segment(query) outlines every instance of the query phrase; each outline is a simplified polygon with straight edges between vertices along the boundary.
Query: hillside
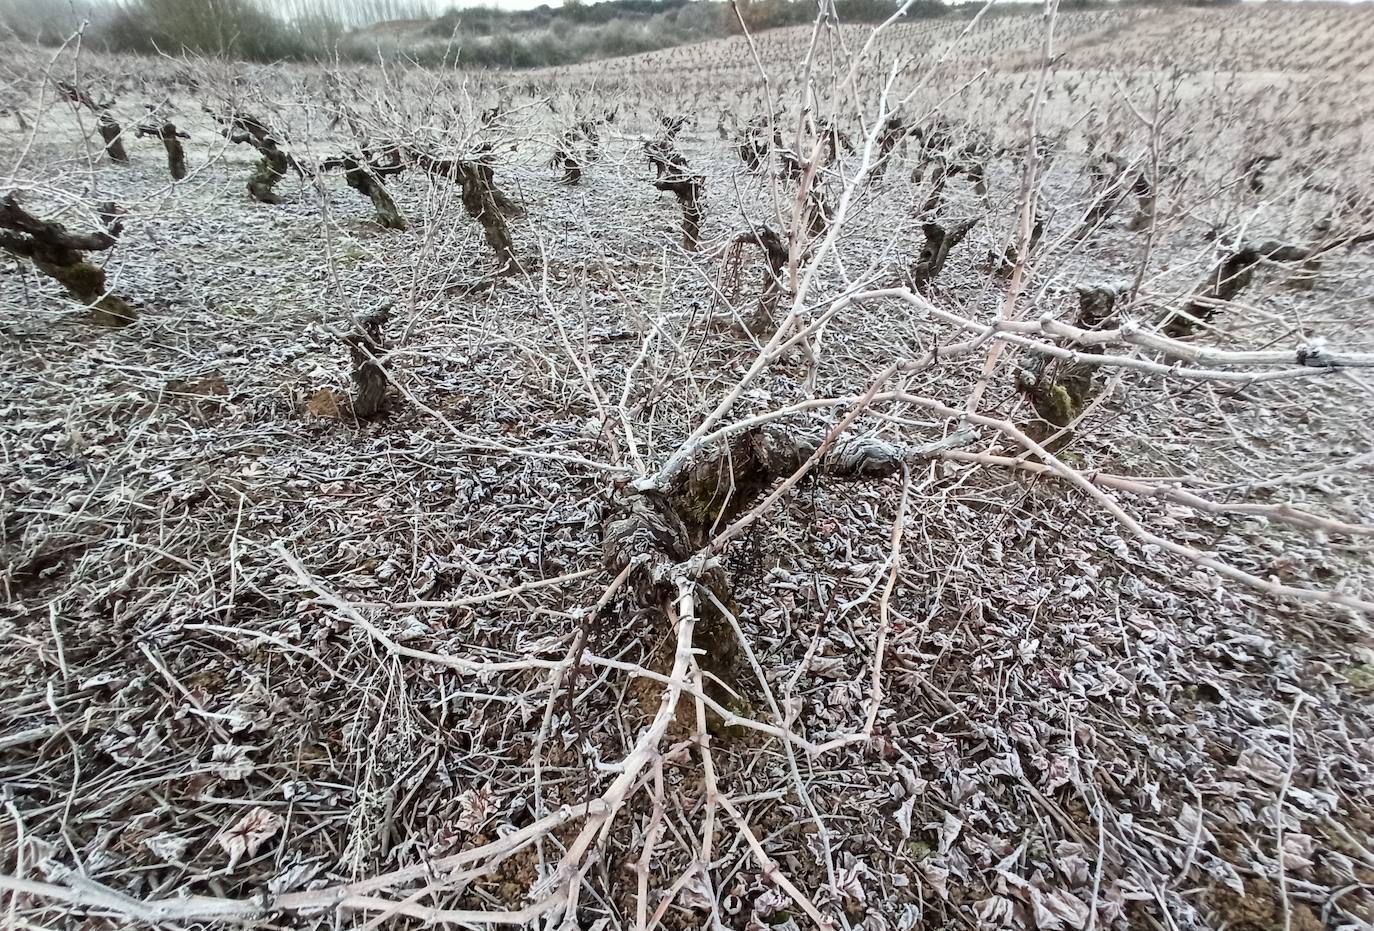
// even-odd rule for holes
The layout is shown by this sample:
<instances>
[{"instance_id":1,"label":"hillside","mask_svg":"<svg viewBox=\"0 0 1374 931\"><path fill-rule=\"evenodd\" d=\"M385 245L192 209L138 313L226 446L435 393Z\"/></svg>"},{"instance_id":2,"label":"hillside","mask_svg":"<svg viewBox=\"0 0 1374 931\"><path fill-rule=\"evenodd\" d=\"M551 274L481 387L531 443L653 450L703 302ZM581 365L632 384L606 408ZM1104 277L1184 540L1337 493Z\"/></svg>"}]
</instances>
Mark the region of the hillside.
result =
<instances>
[{"instance_id":1,"label":"hillside","mask_svg":"<svg viewBox=\"0 0 1374 931\"><path fill-rule=\"evenodd\" d=\"M402 58L250 61L210 54L136 54L5 41L0 83L0 912L14 928L329 929L514 926L605 931L969 931L1355 931L1374 921L1374 7L1264 4L947 17L872 26L816 22L569 65L521 70L429 67ZM419 22L383 28L403 46Z\"/></svg>"}]
</instances>

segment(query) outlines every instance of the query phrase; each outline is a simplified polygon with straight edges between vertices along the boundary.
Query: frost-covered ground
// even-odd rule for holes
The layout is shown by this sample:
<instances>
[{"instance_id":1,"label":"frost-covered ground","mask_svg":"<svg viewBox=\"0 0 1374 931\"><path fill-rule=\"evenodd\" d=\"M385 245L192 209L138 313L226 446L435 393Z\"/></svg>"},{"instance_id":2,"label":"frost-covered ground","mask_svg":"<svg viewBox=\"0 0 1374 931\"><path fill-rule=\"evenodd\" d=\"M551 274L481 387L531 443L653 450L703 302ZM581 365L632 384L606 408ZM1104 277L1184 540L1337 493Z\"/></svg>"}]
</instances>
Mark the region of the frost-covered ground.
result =
<instances>
[{"instance_id":1,"label":"frost-covered ground","mask_svg":"<svg viewBox=\"0 0 1374 931\"><path fill-rule=\"evenodd\" d=\"M734 233L790 210L794 188L747 172L714 128L722 106L754 116L748 66L711 91L710 71L673 99L667 76L626 93L581 186L562 185L546 162L561 121L602 105L582 90L587 72L442 83L446 102L469 117L501 100L503 122L462 136L496 142L496 181L526 208L512 229L528 274L495 278L490 250L451 187L409 173L389 185L411 229L387 232L338 176L282 182L283 205L255 204L242 189L253 159L215 134L198 107L223 101L232 67L206 69L193 88L176 68L88 57L73 70L117 95L128 126L145 97L190 132L191 179L172 187L155 140L130 141L131 164L108 165L42 77L44 54L15 50L0 161L35 213L112 198L127 210L126 229L106 263L111 285L141 307L134 326L97 329L27 262L0 260L4 621L0 626L1 899L9 917L35 927L105 927L140 918L180 927L291 903L260 926L402 926L538 904L594 800L610 790L657 708L673 629L607 588L600 535L635 472L655 470L750 367L758 346L710 318L754 301L761 264L727 275L723 248ZM640 927L644 916L685 928L810 924L779 876L834 921L873 928L1338 928L1374 922L1374 667L1369 617L1326 603L1302 605L1242 586L1139 540L1101 506L1049 477L947 457L866 484L809 478L724 553L745 653L736 711L796 737L713 722L707 771L692 703L684 701L616 818L583 857L578 928ZM1077 284L1143 279L1129 316L1151 320L1205 276L1215 228L1301 238L1330 208L1343 220L1364 215L1345 159L1368 125L1354 79L1297 80L1218 76L1183 81L1163 160L1174 166L1149 251L1122 211L1084 245L1066 241L1086 200L1084 109L1140 152L1149 145L1086 39L1046 102L1061 143L1044 183L1048 243L1023 300L1031 313L1073 314ZM1217 504L1288 505L1347 524L1374 525L1369 373L1217 386L1124 369L1058 457L1081 473L1175 480ZM1203 512L1170 499L1113 493L1127 514L1160 535L1282 584L1374 597L1368 534L1293 529L1262 513ZM1291 288L1291 268L1268 268L1200 340L1231 349L1290 348L1319 336L1341 351L1373 350L1374 263L1366 245L1327 256L1311 290ZM732 418L859 392L892 360L917 357L955 336L907 303L871 300L831 322L809 393L807 357L792 353L743 393ZM856 281L896 285L920 245L916 146L867 191L816 287L821 300ZM987 321L1000 311L1007 285L981 265L1013 232L1022 163L1009 153L989 163L987 196L952 181L942 216L984 216L928 296L936 306ZM337 152L347 130L329 126L319 71L245 68L245 109L269 113L308 164ZM703 252L681 251L676 203L653 188L641 148L661 111L695 113L681 148L709 185ZM347 415L349 320L386 304L390 412L362 424ZM965 95L970 120L1010 143L1034 70L998 75ZM856 429L894 442L925 443L950 431L945 419L896 403L874 407ZM1032 26L1002 20L959 67L1035 60ZM942 364L907 378L906 391L961 407L979 367ZM1004 359L979 410L1021 424L1035 419ZM1263 196L1223 182L1255 145L1282 149ZM423 75L408 74L376 101L421 114ZM1156 20L1143 32L1105 30L1108 49L1161 41ZM1228 151L1192 129L1207 113L1227 115ZM805 747L863 730L873 712L872 737L812 757ZM1237 32L1239 45L1274 41L1262 19ZM828 428L839 416L821 407L788 422ZM986 431L969 452L1018 453ZM837 193L859 167L851 154L828 181ZM454 875L472 849L489 872ZM1132 101L1147 106L1150 79L1130 84ZM564 807L566 823L521 846ZM787 50L808 32L766 35Z\"/></svg>"}]
</instances>

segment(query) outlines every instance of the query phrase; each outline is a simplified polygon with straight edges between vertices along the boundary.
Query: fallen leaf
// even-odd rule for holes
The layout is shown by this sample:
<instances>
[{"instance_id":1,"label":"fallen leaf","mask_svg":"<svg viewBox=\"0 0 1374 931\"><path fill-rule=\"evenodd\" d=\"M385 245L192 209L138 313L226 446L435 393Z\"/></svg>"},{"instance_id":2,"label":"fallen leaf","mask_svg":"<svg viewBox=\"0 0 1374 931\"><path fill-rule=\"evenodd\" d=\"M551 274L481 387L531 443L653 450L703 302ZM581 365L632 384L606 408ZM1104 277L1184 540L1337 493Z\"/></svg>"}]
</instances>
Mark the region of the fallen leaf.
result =
<instances>
[{"instance_id":1,"label":"fallen leaf","mask_svg":"<svg viewBox=\"0 0 1374 931\"><path fill-rule=\"evenodd\" d=\"M842 870L836 877L835 888L841 897L853 900L861 904L866 904L866 894L861 881L862 877L867 873L867 868L862 862L856 861L850 866Z\"/></svg>"},{"instance_id":2,"label":"fallen leaf","mask_svg":"<svg viewBox=\"0 0 1374 931\"><path fill-rule=\"evenodd\" d=\"M464 831L475 832L482 828L497 808L497 799L489 785L474 790L470 789L461 794L457 800L460 810L459 816L455 822L456 826Z\"/></svg>"},{"instance_id":3,"label":"fallen leaf","mask_svg":"<svg viewBox=\"0 0 1374 931\"><path fill-rule=\"evenodd\" d=\"M309 415L320 418L337 420L342 418L342 407L339 395L332 388L319 388L306 403L306 411Z\"/></svg>"},{"instance_id":4,"label":"fallen leaf","mask_svg":"<svg viewBox=\"0 0 1374 931\"><path fill-rule=\"evenodd\" d=\"M684 907L695 911L708 912L714 908L715 900L706 877L702 869L696 868L678 893L677 903Z\"/></svg>"},{"instance_id":5,"label":"fallen leaf","mask_svg":"<svg viewBox=\"0 0 1374 931\"><path fill-rule=\"evenodd\" d=\"M217 838L220 845L229 856L229 868L232 869L243 856L254 856L262 846L282 829L284 822L279 815L263 807L255 807L242 817L236 824L220 833Z\"/></svg>"},{"instance_id":6,"label":"fallen leaf","mask_svg":"<svg viewBox=\"0 0 1374 931\"><path fill-rule=\"evenodd\" d=\"M143 843L155 856L167 863L180 864L184 862L185 852L190 843L190 839L166 833L162 833L145 839Z\"/></svg>"},{"instance_id":7,"label":"fallen leaf","mask_svg":"<svg viewBox=\"0 0 1374 931\"><path fill-rule=\"evenodd\" d=\"M901 831L902 839L910 838L912 828L911 822L914 805L916 800L914 796L908 796L904 801L895 814L896 820Z\"/></svg>"},{"instance_id":8,"label":"fallen leaf","mask_svg":"<svg viewBox=\"0 0 1374 931\"><path fill-rule=\"evenodd\" d=\"M220 744L213 747L211 760L215 774L228 781L236 781L244 779L255 771L255 765L248 757L247 748L233 744Z\"/></svg>"}]
</instances>

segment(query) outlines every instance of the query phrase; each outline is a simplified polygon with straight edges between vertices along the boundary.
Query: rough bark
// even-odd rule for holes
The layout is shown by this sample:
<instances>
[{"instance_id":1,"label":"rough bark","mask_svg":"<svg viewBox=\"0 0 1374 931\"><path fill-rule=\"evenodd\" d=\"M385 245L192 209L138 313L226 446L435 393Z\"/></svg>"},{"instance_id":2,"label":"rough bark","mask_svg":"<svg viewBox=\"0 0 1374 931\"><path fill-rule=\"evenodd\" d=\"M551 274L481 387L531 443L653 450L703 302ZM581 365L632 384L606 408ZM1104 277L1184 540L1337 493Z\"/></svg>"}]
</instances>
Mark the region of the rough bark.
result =
<instances>
[{"instance_id":1,"label":"rough bark","mask_svg":"<svg viewBox=\"0 0 1374 931\"><path fill-rule=\"evenodd\" d=\"M97 116L97 128L102 138L107 156L113 161L119 163L125 163L129 160L122 141L122 130L119 124L108 111L115 105L113 100L97 103L87 91L69 82L59 80L55 82L59 91L75 109L84 107Z\"/></svg>"},{"instance_id":2,"label":"rough bark","mask_svg":"<svg viewBox=\"0 0 1374 931\"><path fill-rule=\"evenodd\" d=\"M173 180L183 180L187 175L187 170L184 149L180 140L190 138L189 134L179 131L171 121L165 121L159 125L153 126L141 123L136 129L137 137L151 136L160 139L166 152L169 172Z\"/></svg>"},{"instance_id":3,"label":"rough bark","mask_svg":"<svg viewBox=\"0 0 1374 931\"><path fill-rule=\"evenodd\" d=\"M86 90L70 82L57 79L54 83L61 95L75 108L84 107L97 114L113 105L113 100L102 104L95 101Z\"/></svg>"},{"instance_id":4,"label":"rough bark","mask_svg":"<svg viewBox=\"0 0 1374 931\"><path fill-rule=\"evenodd\" d=\"M644 149L655 175L652 182L657 189L673 193L681 206L683 217L683 249L696 252L700 246L700 225L703 214L701 200L705 192L705 175L692 174L686 158L676 146L675 137L685 120L664 117L662 121L666 130L657 138L645 143Z\"/></svg>"},{"instance_id":5,"label":"rough bark","mask_svg":"<svg viewBox=\"0 0 1374 931\"><path fill-rule=\"evenodd\" d=\"M1266 182L1264 176L1271 164L1279 159L1279 156L1270 154L1260 154L1251 157L1246 162L1243 169L1243 173L1246 179L1247 188L1253 193L1259 194L1264 191Z\"/></svg>"},{"instance_id":6,"label":"rough bark","mask_svg":"<svg viewBox=\"0 0 1374 931\"><path fill-rule=\"evenodd\" d=\"M975 193L981 196L987 193L986 178L986 167L983 161L971 161L964 164L963 171L973 183Z\"/></svg>"},{"instance_id":7,"label":"rough bark","mask_svg":"<svg viewBox=\"0 0 1374 931\"><path fill-rule=\"evenodd\" d=\"M947 183L962 174L973 182L975 194L986 194L986 161L993 151L984 139L974 138L957 147L952 146L952 129L941 127L923 134L919 129L914 135L923 141L923 149L932 167L932 188L922 209L922 216L936 213ZM918 164L911 173L912 183L921 183L926 171L924 165Z\"/></svg>"},{"instance_id":8,"label":"rough bark","mask_svg":"<svg viewBox=\"0 0 1374 931\"><path fill-rule=\"evenodd\" d=\"M105 151L110 160L119 163L128 163L128 156L122 140L123 133L122 126L107 113L103 112L98 116L97 127L104 143Z\"/></svg>"},{"instance_id":9,"label":"rough bark","mask_svg":"<svg viewBox=\"0 0 1374 931\"><path fill-rule=\"evenodd\" d=\"M683 128L689 123L691 117L680 115L666 115L660 117L661 137L669 141L674 141Z\"/></svg>"},{"instance_id":10,"label":"rough bark","mask_svg":"<svg viewBox=\"0 0 1374 931\"><path fill-rule=\"evenodd\" d=\"M736 236L727 252L726 266L736 270L730 274L737 282L743 247L747 245L756 245L763 251L766 265L762 278L759 298L751 314L742 321L745 331L757 338L768 338L778 328L777 311L783 292L783 271L789 256L787 247L778 233L766 225L760 225Z\"/></svg>"},{"instance_id":11,"label":"rough bark","mask_svg":"<svg viewBox=\"0 0 1374 931\"><path fill-rule=\"evenodd\" d=\"M232 111L228 116L219 114L207 107L202 107L203 112L209 115L218 124L220 133L235 142L247 141L257 145L274 137L266 122L250 114ZM235 136L246 136L248 139L236 139Z\"/></svg>"},{"instance_id":12,"label":"rough bark","mask_svg":"<svg viewBox=\"0 0 1374 931\"><path fill-rule=\"evenodd\" d=\"M736 151L746 168L752 172L758 172L767 166L771 147L766 125L759 125L752 119L738 139Z\"/></svg>"},{"instance_id":13,"label":"rough bark","mask_svg":"<svg viewBox=\"0 0 1374 931\"><path fill-rule=\"evenodd\" d=\"M599 160L601 156L600 144L599 119L582 119L561 134L550 162L552 167L561 168L564 173L559 182L572 185L579 184L583 176L584 166Z\"/></svg>"},{"instance_id":14,"label":"rough bark","mask_svg":"<svg viewBox=\"0 0 1374 931\"><path fill-rule=\"evenodd\" d=\"M1121 288L1107 285L1078 286L1080 303L1077 326L1086 329L1097 328L1109 319L1115 311L1115 304L1121 294Z\"/></svg>"},{"instance_id":15,"label":"rough bark","mask_svg":"<svg viewBox=\"0 0 1374 931\"><path fill-rule=\"evenodd\" d=\"M942 158L935 158L930 165L931 175L930 188L925 199L920 208L918 216L932 216L938 212L949 177L947 162ZM919 183L924 177L924 170L923 166L917 166L912 173L912 183Z\"/></svg>"},{"instance_id":16,"label":"rough bark","mask_svg":"<svg viewBox=\"0 0 1374 931\"><path fill-rule=\"evenodd\" d=\"M654 172L655 179L689 174L690 169L687 160L670 137L660 137L644 143L645 156Z\"/></svg>"},{"instance_id":17,"label":"rough bark","mask_svg":"<svg viewBox=\"0 0 1374 931\"><path fill-rule=\"evenodd\" d=\"M1072 440L1072 431L1063 430L1076 420L1099 390L1096 381L1097 366L1092 363L1058 360L1038 356L1020 378L1020 385L1040 420L1037 424L1027 425L1027 434L1039 442L1062 430L1062 436L1051 445L1057 450ZM1106 285L1090 285L1078 287L1079 309L1074 325L1084 329L1097 328L1106 322L1114 312L1115 303L1121 293L1118 288Z\"/></svg>"},{"instance_id":18,"label":"rough bark","mask_svg":"<svg viewBox=\"0 0 1374 931\"><path fill-rule=\"evenodd\" d=\"M486 163L475 161L468 164L462 178L462 199L466 212L479 222L489 245L496 255L501 274L513 274L522 270L507 223L496 197L492 167Z\"/></svg>"},{"instance_id":19,"label":"rough bark","mask_svg":"<svg viewBox=\"0 0 1374 931\"><path fill-rule=\"evenodd\" d=\"M281 199L274 189L277 183L292 169L304 178L305 171L291 156L281 149L279 141L264 121L245 113L233 112L226 116L219 115L207 108L203 108L219 125L220 133L232 143L251 145L261 157L246 184L246 189L254 199L266 204L279 204Z\"/></svg>"},{"instance_id":20,"label":"rough bark","mask_svg":"<svg viewBox=\"0 0 1374 931\"><path fill-rule=\"evenodd\" d=\"M443 177L461 186L464 210L482 226L485 239L496 255L501 274L513 274L522 270L506 218L522 215L522 209L498 188L494 180L494 169L490 163L482 159L439 158L425 153L411 150L406 156L409 162L434 177Z\"/></svg>"},{"instance_id":21,"label":"rough bark","mask_svg":"<svg viewBox=\"0 0 1374 931\"><path fill-rule=\"evenodd\" d=\"M701 202L705 189L705 175L690 175L683 174L666 176L654 181L654 186L660 190L674 193L682 209L683 248L688 251L697 251L700 247L700 226L704 211Z\"/></svg>"},{"instance_id":22,"label":"rough bark","mask_svg":"<svg viewBox=\"0 0 1374 931\"><path fill-rule=\"evenodd\" d=\"M916 287L924 287L931 283L942 271L947 261L950 251L962 241L970 230L979 222L979 217L954 222L948 226L934 221L924 223L922 227L925 238L925 242L918 258L911 270L911 280Z\"/></svg>"},{"instance_id":23,"label":"rough bark","mask_svg":"<svg viewBox=\"0 0 1374 931\"><path fill-rule=\"evenodd\" d=\"M1008 278L1014 269L1018 257L1015 238L1004 247L1000 255L994 250L990 250L988 254L988 264L994 275L1003 278ZM1027 257L1033 254L1043 236L1045 225L1045 219L1043 214L1038 208L1034 215L1032 227L1026 250Z\"/></svg>"},{"instance_id":24,"label":"rough bark","mask_svg":"<svg viewBox=\"0 0 1374 931\"><path fill-rule=\"evenodd\" d=\"M101 325L120 326L132 323L137 317L136 310L123 298L107 291L105 270L86 259L85 252L107 250L114 246L123 226L112 203L102 206L101 215L106 230L94 233L72 234L59 222L39 220L20 206L13 193L0 200L0 248L18 257L30 259L37 270L61 284L70 296L91 309L91 321Z\"/></svg>"},{"instance_id":25,"label":"rough bark","mask_svg":"<svg viewBox=\"0 0 1374 931\"><path fill-rule=\"evenodd\" d=\"M406 230L408 225L385 186L379 181L371 178L364 171L360 170L346 177L346 182L368 196L372 203L379 224L386 228L398 230Z\"/></svg>"},{"instance_id":26,"label":"rough bark","mask_svg":"<svg viewBox=\"0 0 1374 931\"><path fill-rule=\"evenodd\" d=\"M358 419L369 419L384 411L387 403L388 379L382 366L376 361L385 352L382 329L390 315L385 309L357 318L355 329L343 338L349 350L352 368L351 373L354 389L351 408Z\"/></svg>"},{"instance_id":27,"label":"rough bark","mask_svg":"<svg viewBox=\"0 0 1374 931\"><path fill-rule=\"evenodd\" d=\"M251 135L245 133L231 136L231 141L238 143L246 142L252 145L262 156L246 184L246 188L252 197L259 202L270 204L281 204L281 197L275 192L274 188L292 166L293 162L270 136L260 140Z\"/></svg>"},{"instance_id":28,"label":"rough bark","mask_svg":"<svg viewBox=\"0 0 1374 931\"><path fill-rule=\"evenodd\" d=\"M885 173L898 145L912 132L912 128L899 114L894 114L885 121L877 139L878 147L877 157L872 172L873 177L880 177Z\"/></svg>"},{"instance_id":29,"label":"rough bark","mask_svg":"<svg viewBox=\"0 0 1374 931\"><path fill-rule=\"evenodd\" d=\"M337 168L343 168L345 182L351 188L368 197L372 202L378 223L386 229L405 230L408 224L384 185L384 177L404 171L406 166L396 156L384 162L374 158L371 152L364 150L361 156L346 155L326 160L321 166L322 171Z\"/></svg>"},{"instance_id":30,"label":"rough bark","mask_svg":"<svg viewBox=\"0 0 1374 931\"><path fill-rule=\"evenodd\" d=\"M585 143L584 155L587 161L592 162L598 161L601 156L601 140L599 127L602 120L592 119L586 119L578 122L575 129ZM602 119L609 122L611 117L608 115Z\"/></svg>"},{"instance_id":31,"label":"rough bark","mask_svg":"<svg viewBox=\"0 0 1374 931\"><path fill-rule=\"evenodd\" d=\"M580 183L583 174L581 165L573 150L571 142L564 140L556 149L551 161L552 166L563 169L563 176L559 179L562 184L576 185Z\"/></svg>"},{"instance_id":32,"label":"rough bark","mask_svg":"<svg viewBox=\"0 0 1374 931\"><path fill-rule=\"evenodd\" d=\"M1071 237L1075 241L1080 241L1089 235L1110 216L1133 186L1126 160L1112 152L1104 152L1090 162L1088 168L1091 180L1090 205Z\"/></svg>"},{"instance_id":33,"label":"rough bark","mask_svg":"<svg viewBox=\"0 0 1374 931\"><path fill-rule=\"evenodd\" d=\"M492 165L482 158L441 158L413 149L399 153L403 159L434 177L443 178L461 186L466 186L471 178L480 181L495 209L505 218L517 218L524 215L524 209L495 184Z\"/></svg>"},{"instance_id":34,"label":"rough bark","mask_svg":"<svg viewBox=\"0 0 1374 931\"><path fill-rule=\"evenodd\" d=\"M947 448L968 442L963 434L922 447L901 447L871 438L846 439L822 451L824 437L770 425L744 431L704 449L653 488L627 489L614 517L604 527L603 554L606 567L615 575L629 568L631 589L640 608L662 623L677 594L672 574L706 546L714 534L746 511L773 485L796 472L817 453L821 456L811 474L841 481L877 480L894 474ZM729 575L720 565L703 562L696 583L714 597L702 599L695 643L703 648L702 668L728 687L708 686L713 697L728 707L734 706L729 693L744 693L746 677L733 630L715 603L735 612Z\"/></svg>"},{"instance_id":35,"label":"rough bark","mask_svg":"<svg viewBox=\"0 0 1374 931\"><path fill-rule=\"evenodd\" d=\"M1342 247L1374 241L1374 233L1364 233L1313 245L1302 245L1270 241L1242 244L1219 260L1181 309L1170 312L1164 321L1163 332L1174 339L1186 336L1213 317L1219 306L1233 300L1252 283L1255 269L1265 261L1280 263L1302 263L1302 269L1310 276L1321 256Z\"/></svg>"},{"instance_id":36,"label":"rough bark","mask_svg":"<svg viewBox=\"0 0 1374 931\"><path fill-rule=\"evenodd\" d=\"M1150 229L1154 224L1156 205L1156 199L1154 190L1144 173L1140 172L1136 176L1130 190L1137 200L1137 211L1128 224L1128 229L1132 231L1144 231Z\"/></svg>"}]
</instances>

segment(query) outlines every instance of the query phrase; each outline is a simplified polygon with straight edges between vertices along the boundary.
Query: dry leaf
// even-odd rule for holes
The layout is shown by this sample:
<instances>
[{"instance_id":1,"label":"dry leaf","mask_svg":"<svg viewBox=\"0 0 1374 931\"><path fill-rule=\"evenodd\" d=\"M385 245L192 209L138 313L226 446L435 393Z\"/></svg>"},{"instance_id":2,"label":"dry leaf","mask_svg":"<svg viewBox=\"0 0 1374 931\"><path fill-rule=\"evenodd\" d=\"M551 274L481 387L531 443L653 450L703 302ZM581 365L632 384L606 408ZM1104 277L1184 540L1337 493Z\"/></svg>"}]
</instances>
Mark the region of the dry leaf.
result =
<instances>
[{"instance_id":1,"label":"dry leaf","mask_svg":"<svg viewBox=\"0 0 1374 931\"><path fill-rule=\"evenodd\" d=\"M1090 915L1089 907L1074 895L1062 889L1045 890L1034 902L1034 913L1037 926L1044 931L1060 928L1079 930L1086 928Z\"/></svg>"},{"instance_id":2,"label":"dry leaf","mask_svg":"<svg viewBox=\"0 0 1374 931\"><path fill-rule=\"evenodd\" d=\"M1005 928L1012 927L1012 918L1014 911L1014 903L1009 899L1000 895L993 895L975 903L974 908L975 913L979 920L979 928Z\"/></svg>"},{"instance_id":3,"label":"dry leaf","mask_svg":"<svg viewBox=\"0 0 1374 931\"><path fill-rule=\"evenodd\" d=\"M498 801L489 785L473 790L467 790L458 797L460 813L455 823L462 830L472 832L480 830L496 810Z\"/></svg>"},{"instance_id":4,"label":"dry leaf","mask_svg":"<svg viewBox=\"0 0 1374 931\"><path fill-rule=\"evenodd\" d=\"M952 848L963 828L963 821L951 813L946 813L944 820L939 832L938 849L941 854L948 853Z\"/></svg>"},{"instance_id":5,"label":"dry leaf","mask_svg":"<svg viewBox=\"0 0 1374 931\"><path fill-rule=\"evenodd\" d=\"M862 904L866 904L866 894L861 881L862 877L868 872L863 862L857 861L850 866L840 871L836 877L835 888L842 898L850 899Z\"/></svg>"},{"instance_id":6,"label":"dry leaf","mask_svg":"<svg viewBox=\"0 0 1374 931\"><path fill-rule=\"evenodd\" d=\"M694 870L691 876L683 885L677 897L677 903L684 907L695 911L708 912L715 907L715 900L708 881L701 868Z\"/></svg>"},{"instance_id":7,"label":"dry leaf","mask_svg":"<svg viewBox=\"0 0 1374 931\"><path fill-rule=\"evenodd\" d=\"M950 872L948 868L932 860L918 862L917 867L922 877L935 893L942 899L948 899L948 883Z\"/></svg>"},{"instance_id":8,"label":"dry leaf","mask_svg":"<svg viewBox=\"0 0 1374 931\"><path fill-rule=\"evenodd\" d=\"M306 403L306 412L315 417L338 420L342 417L341 411L342 407L339 395L332 388L319 388Z\"/></svg>"},{"instance_id":9,"label":"dry leaf","mask_svg":"<svg viewBox=\"0 0 1374 931\"><path fill-rule=\"evenodd\" d=\"M244 779L255 771L255 765L248 757L247 748L232 744L221 744L214 746L212 752L213 772L227 781L236 781Z\"/></svg>"},{"instance_id":10,"label":"dry leaf","mask_svg":"<svg viewBox=\"0 0 1374 931\"><path fill-rule=\"evenodd\" d=\"M190 838L180 837L166 833L162 833L145 839L142 843L159 859L172 864L183 864L185 852L190 843Z\"/></svg>"},{"instance_id":11,"label":"dry leaf","mask_svg":"<svg viewBox=\"0 0 1374 931\"><path fill-rule=\"evenodd\" d=\"M254 856L264 843L273 837L282 829L284 822L280 816L266 808L255 807L242 817L236 824L220 833L216 839L229 856L229 869L233 868L244 855Z\"/></svg>"},{"instance_id":12,"label":"dry leaf","mask_svg":"<svg viewBox=\"0 0 1374 931\"><path fill-rule=\"evenodd\" d=\"M914 796L909 796L902 804L895 814L895 817L903 839L909 838L912 830L912 825L911 821L914 805L916 800Z\"/></svg>"}]
</instances>

